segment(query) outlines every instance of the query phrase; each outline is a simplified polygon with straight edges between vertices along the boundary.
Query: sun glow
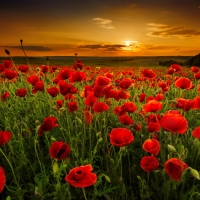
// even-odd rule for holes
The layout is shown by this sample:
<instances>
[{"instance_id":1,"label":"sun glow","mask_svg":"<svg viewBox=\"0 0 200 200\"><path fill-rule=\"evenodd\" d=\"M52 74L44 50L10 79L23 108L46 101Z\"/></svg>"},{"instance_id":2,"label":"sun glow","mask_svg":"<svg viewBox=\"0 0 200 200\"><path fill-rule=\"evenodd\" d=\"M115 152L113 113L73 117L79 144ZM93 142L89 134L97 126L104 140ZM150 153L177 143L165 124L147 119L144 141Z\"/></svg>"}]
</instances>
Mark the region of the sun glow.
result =
<instances>
[{"instance_id":1,"label":"sun glow","mask_svg":"<svg viewBox=\"0 0 200 200\"><path fill-rule=\"evenodd\" d=\"M137 42L138 41L127 40L125 40L120 42L123 42L124 47L122 49L126 51L134 51L134 47Z\"/></svg>"},{"instance_id":2,"label":"sun glow","mask_svg":"<svg viewBox=\"0 0 200 200\"><path fill-rule=\"evenodd\" d=\"M131 42L129 41L125 41L126 46L129 46Z\"/></svg>"}]
</instances>

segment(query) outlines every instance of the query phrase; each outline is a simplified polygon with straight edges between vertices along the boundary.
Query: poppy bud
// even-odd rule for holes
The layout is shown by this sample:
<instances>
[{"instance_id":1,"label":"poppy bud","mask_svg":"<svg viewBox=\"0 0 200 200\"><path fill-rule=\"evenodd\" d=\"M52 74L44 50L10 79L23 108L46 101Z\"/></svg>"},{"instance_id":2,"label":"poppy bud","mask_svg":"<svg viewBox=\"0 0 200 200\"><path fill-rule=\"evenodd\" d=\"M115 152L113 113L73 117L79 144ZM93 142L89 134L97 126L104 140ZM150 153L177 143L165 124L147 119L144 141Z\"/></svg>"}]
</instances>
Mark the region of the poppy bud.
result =
<instances>
[{"instance_id":1,"label":"poppy bud","mask_svg":"<svg viewBox=\"0 0 200 200\"><path fill-rule=\"evenodd\" d=\"M106 181L110 183L111 181L109 177L107 175L103 174L104 177Z\"/></svg>"},{"instance_id":2,"label":"poppy bud","mask_svg":"<svg viewBox=\"0 0 200 200\"><path fill-rule=\"evenodd\" d=\"M39 188L37 187L35 187L35 196L40 196Z\"/></svg>"},{"instance_id":3,"label":"poppy bud","mask_svg":"<svg viewBox=\"0 0 200 200\"><path fill-rule=\"evenodd\" d=\"M76 117L76 120L81 124L82 124L82 120L80 118Z\"/></svg>"},{"instance_id":4,"label":"poppy bud","mask_svg":"<svg viewBox=\"0 0 200 200\"><path fill-rule=\"evenodd\" d=\"M11 197L9 196L7 196L6 200L11 200Z\"/></svg>"},{"instance_id":5,"label":"poppy bud","mask_svg":"<svg viewBox=\"0 0 200 200\"><path fill-rule=\"evenodd\" d=\"M97 132L99 133L96 133L96 137L101 137L101 132Z\"/></svg>"},{"instance_id":6,"label":"poppy bud","mask_svg":"<svg viewBox=\"0 0 200 200\"><path fill-rule=\"evenodd\" d=\"M56 174L59 170L58 162L56 160L53 165L53 172Z\"/></svg>"},{"instance_id":7,"label":"poppy bud","mask_svg":"<svg viewBox=\"0 0 200 200\"><path fill-rule=\"evenodd\" d=\"M23 42L22 38L20 41L21 45L22 45Z\"/></svg>"},{"instance_id":8,"label":"poppy bud","mask_svg":"<svg viewBox=\"0 0 200 200\"><path fill-rule=\"evenodd\" d=\"M10 54L9 50L5 49L5 53L9 55L10 55Z\"/></svg>"},{"instance_id":9,"label":"poppy bud","mask_svg":"<svg viewBox=\"0 0 200 200\"><path fill-rule=\"evenodd\" d=\"M167 147L168 151L173 153L177 153L176 148L175 150L174 146L168 144Z\"/></svg>"},{"instance_id":10,"label":"poppy bud","mask_svg":"<svg viewBox=\"0 0 200 200\"><path fill-rule=\"evenodd\" d=\"M40 128L40 125L36 124L37 125L36 130L36 132L37 134Z\"/></svg>"},{"instance_id":11,"label":"poppy bud","mask_svg":"<svg viewBox=\"0 0 200 200\"><path fill-rule=\"evenodd\" d=\"M47 61L49 61L49 57L47 55Z\"/></svg>"},{"instance_id":12,"label":"poppy bud","mask_svg":"<svg viewBox=\"0 0 200 200\"><path fill-rule=\"evenodd\" d=\"M113 165L115 163L114 159L111 158L110 161Z\"/></svg>"},{"instance_id":13,"label":"poppy bud","mask_svg":"<svg viewBox=\"0 0 200 200\"><path fill-rule=\"evenodd\" d=\"M40 121L39 120L35 120L35 124L38 125L40 124Z\"/></svg>"},{"instance_id":14,"label":"poppy bud","mask_svg":"<svg viewBox=\"0 0 200 200\"><path fill-rule=\"evenodd\" d=\"M99 138L98 142L96 143L99 143L103 141L103 138Z\"/></svg>"},{"instance_id":15,"label":"poppy bud","mask_svg":"<svg viewBox=\"0 0 200 200\"><path fill-rule=\"evenodd\" d=\"M51 137L51 141L58 141L53 137Z\"/></svg>"},{"instance_id":16,"label":"poppy bud","mask_svg":"<svg viewBox=\"0 0 200 200\"><path fill-rule=\"evenodd\" d=\"M190 170L190 174L196 179L200 180L200 177L198 171L192 168Z\"/></svg>"},{"instance_id":17,"label":"poppy bud","mask_svg":"<svg viewBox=\"0 0 200 200\"><path fill-rule=\"evenodd\" d=\"M67 109L63 108L59 108L61 109L58 111L63 112Z\"/></svg>"},{"instance_id":18,"label":"poppy bud","mask_svg":"<svg viewBox=\"0 0 200 200\"><path fill-rule=\"evenodd\" d=\"M175 100L171 100L170 102L174 104L178 104L179 103Z\"/></svg>"},{"instance_id":19,"label":"poppy bud","mask_svg":"<svg viewBox=\"0 0 200 200\"><path fill-rule=\"evenodd\" d=\"M58 109L57 106L53 106L53 109L56 110Z\"/></svg>"}]
</instances>

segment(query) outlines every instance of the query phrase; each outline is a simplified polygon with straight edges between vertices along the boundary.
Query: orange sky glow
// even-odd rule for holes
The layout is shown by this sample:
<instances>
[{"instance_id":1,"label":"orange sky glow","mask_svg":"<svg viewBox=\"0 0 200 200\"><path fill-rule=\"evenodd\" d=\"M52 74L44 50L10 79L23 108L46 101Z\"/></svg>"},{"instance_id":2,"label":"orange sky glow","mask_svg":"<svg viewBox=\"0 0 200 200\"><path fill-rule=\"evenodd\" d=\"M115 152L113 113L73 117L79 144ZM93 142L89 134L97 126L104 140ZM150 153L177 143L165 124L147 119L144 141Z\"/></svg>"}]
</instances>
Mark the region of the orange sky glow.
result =
<instances>
[{"instance_id":1,"label":"orange sky glow","mask_svg":"<svg viewBox=\"0 0 200 200\"><path fill-rule=\"evenodd\" d=\"M24 55L20 45L20 39L23 39L23 45L28 56L73 56L75 52L82 56L142 56L195 55L200 53L200 5L199 0L181 0L170 0L166 1L154 0L150 1L144 0L104 0L100 1L96 0L59 0L29 1L21 0L17 1L11 0L0 2L0 16L1 20L0 43L0 56L6 56L5 49L9 50L12 56L22 56Z\"/></svg>"}]
</instances>

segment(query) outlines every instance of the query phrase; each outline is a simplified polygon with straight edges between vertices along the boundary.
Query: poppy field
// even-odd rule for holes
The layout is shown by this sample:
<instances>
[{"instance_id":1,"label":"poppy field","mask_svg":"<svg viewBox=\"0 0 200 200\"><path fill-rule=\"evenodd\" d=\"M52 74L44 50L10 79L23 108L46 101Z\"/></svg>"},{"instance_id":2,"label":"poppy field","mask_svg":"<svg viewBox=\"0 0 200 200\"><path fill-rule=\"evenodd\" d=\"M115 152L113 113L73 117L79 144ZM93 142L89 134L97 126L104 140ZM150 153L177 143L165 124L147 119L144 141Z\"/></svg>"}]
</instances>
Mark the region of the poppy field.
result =
<instances>
[{"instance_id":1,"label":"poppy field","mask_svg":"<svg viewBox=\"0 0 200 200\"><path fill-rule=\"evenodd\" d=\"M159 200L200 200L200 179L199 175L200 167L200 72L197 66L185 68L175 63L168 68L156 69L126 67L101 67L84 66L81 60L77 59L73 66L57 66L43 65L39 66L23 65L15 65L11 60L2 60L0 66L0 198L8 200L38 199L45 200L71 200L75 199L92 200Z\"/></svg>"}]
</instances>

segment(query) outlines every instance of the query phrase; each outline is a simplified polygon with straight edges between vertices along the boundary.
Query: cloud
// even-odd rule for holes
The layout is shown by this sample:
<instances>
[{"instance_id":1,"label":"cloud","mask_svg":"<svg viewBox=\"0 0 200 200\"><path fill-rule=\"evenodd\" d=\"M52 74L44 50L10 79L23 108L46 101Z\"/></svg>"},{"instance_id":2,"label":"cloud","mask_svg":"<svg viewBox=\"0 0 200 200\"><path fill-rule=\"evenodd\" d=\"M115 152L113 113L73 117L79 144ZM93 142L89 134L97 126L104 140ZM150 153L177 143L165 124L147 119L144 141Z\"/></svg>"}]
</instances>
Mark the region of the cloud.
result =
<instances>
[{"instance_id":1,"label":"cloud","mask_svg":"<svg viewBox=\"0 0 200 200\"><path fill-rule=\"evenodd\" d=\"M108 19L99 18L95 18L92 20L96 22L96 24L100 25L98 26L104 28L108 29L112 29L115 27L111 24L112 22L112 20Z\"/></svg>"},{"instance_id":2,"label":"cloud","mask_svg":"<svg viewBox=\"0 0 200 200\"><path fill-rule=\"evenodd\" d=\"M82 48L93 49L100 49L106 51L122 51L123 49L123 48L127 47L126 45L122 44L103 44L105 45L101 44L88 44L84 45L79 45L78 48Z\"/></svg>"},{"instance_id":3,"label":"cloud","mask_svg":"<svg viewBox=\"0 0 200 200\"><path fill-rule=\"evenodd\" d=\"M148 35L154 37L160 37L167 38L171 36L176 36L182 38L187 38L192 37L199 38L200 40L200 31L195 30L193 29L187 28L180 26L171 26L164 24L148 23L147 25L150 27L147 29L152 31L147 34Z\"/></svg>"},{"instance_id":4,"label":"cloud","mask_svg":"<svg viewBox=\"0 0 200 200\"><path fill-rule=\"evenodd\" d=\"M52 51L52 49L48 47L42 46L23 46L24 48L24 50L31 51ZM3 46L7 48L12 48L21 49L21 46Z\"/></svg>"},{"instance_id":5,"label":"cloud","mask_svg":"<svg viewBox=\"0 0 200 200\"><path fill-rule=\"evenodd\" d=\"M157 45L141 45L137 47L141 49L139 50L179 50L180 46L171 46Z\"/></svg>"}]
</instances>

